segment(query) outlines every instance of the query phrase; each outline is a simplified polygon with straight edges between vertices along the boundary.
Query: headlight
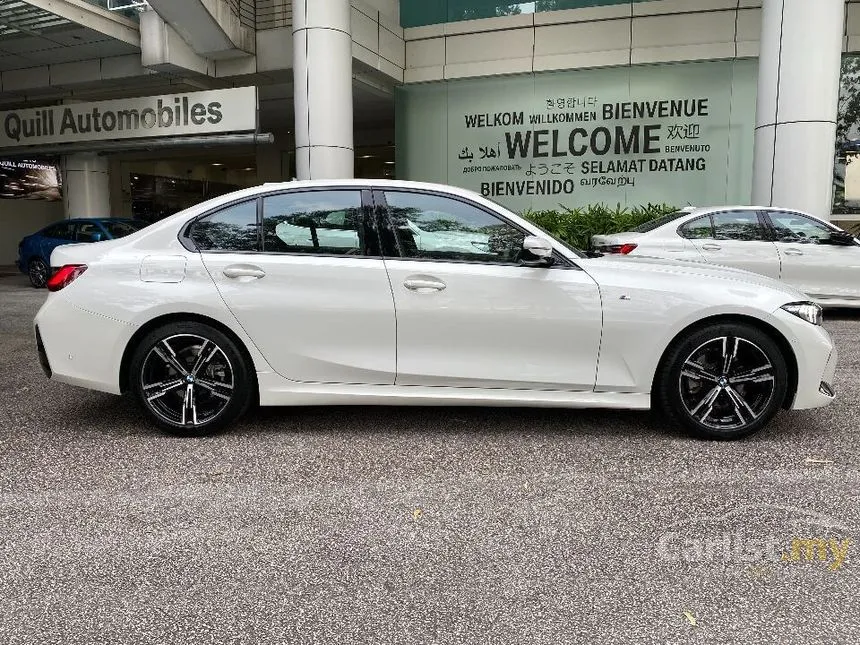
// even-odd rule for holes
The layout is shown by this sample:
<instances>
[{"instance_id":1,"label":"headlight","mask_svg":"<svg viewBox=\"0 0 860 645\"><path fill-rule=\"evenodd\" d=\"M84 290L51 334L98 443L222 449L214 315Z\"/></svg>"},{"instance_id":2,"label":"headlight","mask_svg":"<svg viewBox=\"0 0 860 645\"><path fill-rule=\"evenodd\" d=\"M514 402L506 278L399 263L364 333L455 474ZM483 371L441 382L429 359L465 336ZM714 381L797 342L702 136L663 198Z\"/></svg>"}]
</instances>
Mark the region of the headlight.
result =
<instances>
[{"instance_id":1,"label":"headlight","mask_svg":"<svg viewBox=\"0 0 860 645\"><path fill-rule=\"evenodd\" d=\"M821 325L823 318L823 312L820 306L812 302L799 302L786 304L780 308L814 325Z\"/></svg>"}]
</instances>

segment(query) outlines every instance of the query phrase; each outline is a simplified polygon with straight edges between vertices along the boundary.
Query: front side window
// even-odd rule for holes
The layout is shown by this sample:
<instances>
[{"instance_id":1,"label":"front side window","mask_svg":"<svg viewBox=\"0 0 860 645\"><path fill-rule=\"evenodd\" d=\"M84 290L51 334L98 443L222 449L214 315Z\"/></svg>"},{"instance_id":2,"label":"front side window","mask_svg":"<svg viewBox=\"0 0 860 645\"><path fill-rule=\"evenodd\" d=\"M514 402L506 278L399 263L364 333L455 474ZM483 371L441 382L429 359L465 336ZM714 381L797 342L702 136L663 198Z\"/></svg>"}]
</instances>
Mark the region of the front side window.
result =
<instances>
[{"instance_id":1,"label":"front side window","mask_svg":"<svg viewBox=\"0 0 860 645\"><path fill-rule=\"evenodd\" d=\"M384 193L388 206L390 226L393 230L401 256L406 258L495 263L518 263L526 233L498 217L473 205L454 199L442 196L393 191Z\"/></svg>"},{"instance_id":2,"label":"front side window","mask_svg":"<svg viewBox=\"0 0 860 645\"><path fill-rule=\"evenodd\" d=\"M814 244L829 243L832 230L821 223L796 213L776 211L778 212L767 212L774 229L774 240L778 242L803 243Z\"/></svg>"},{"instance_id":3,"label":"front side window","mask_svg":"<svg viewBox=\"0 0 860 645\"><path fill-rule=\"evenodd\" d=\"M258 250L257 201L251 200L231 205L204 217L194 222L188 235L200 251L221 251L250 252Z\"/></svg>"},{"instance_id":4,"label":"front side window","mask_svg":"<svg viewBox=\"0 0 860 645\"><path fill-rule=\"evenodd\" d=\"M81 242L92 242L101 240L104 236L102 229L96 222L84 222L79 225L76 236L76 241Z\"/></svg>"},{"instance_id":5,"label":"front side window","mask_svg":"<svg viewBox=\"0 0 860 645\"><path fill-rule=\"evenodd\" d=\"M332 190L285 193L265 197L263 201L263 250L267 252L302 253L325 255L365 255L364 223L361 192L353 190Z\"/></svg>"},{"instance_id":6,"label":"front side window","mask_svg":"<svg viewBox=\"0 0 860 645\"><path fill-rule=\"evenodd\" d=\"M718 240L759 241L765 240L761 224L760 224L757 212L753 211L739 210L714 213L712 219L714 230L714 238Z\"/></svg>"},{"instance_id":7,"label":"front side window","mask_svg":"<svg viewBox=\"0 0 860 645\"><path fill-rule=\"evenodd\" d=\"M43 235L50 238L64 240L74 240L75 234L75 223L71 222L61 222L50 227L43 232Z\"/></svg>"}]
</instances>

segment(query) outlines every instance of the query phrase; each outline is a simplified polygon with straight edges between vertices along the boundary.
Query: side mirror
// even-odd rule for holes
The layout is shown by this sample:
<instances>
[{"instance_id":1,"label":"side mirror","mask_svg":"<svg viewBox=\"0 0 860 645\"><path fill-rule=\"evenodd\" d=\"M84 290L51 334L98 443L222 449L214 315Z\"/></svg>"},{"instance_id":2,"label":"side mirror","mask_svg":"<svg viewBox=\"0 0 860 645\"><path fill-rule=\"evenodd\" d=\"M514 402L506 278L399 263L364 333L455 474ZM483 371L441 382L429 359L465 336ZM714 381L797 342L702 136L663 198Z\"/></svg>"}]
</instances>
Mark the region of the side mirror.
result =
<instances>
[{"instance_id":1,"label":"side mirror","mask_svg":"<svg viewBox=\"0 0 860 645\"><path fill-rule=\"evenodd\" d=\"M523 241L523 251L521 259L521 264L525 266L536 267L547 267L552 265L553 261L553 248L550 242L542 237L534 236L526 236Z\"/></svg>"},{"instance_id":2,"label":"side mirror","mask_svg":"<svg viewBox=\"0 0 860 645\"><path fill-rule=\"evenodd\" d=\"M831 244L835 245L848 246L855 245L856 241L855 237L849 233L844 231L835 231L831 233L829 240Z\"/></svg>"}]
</instances>

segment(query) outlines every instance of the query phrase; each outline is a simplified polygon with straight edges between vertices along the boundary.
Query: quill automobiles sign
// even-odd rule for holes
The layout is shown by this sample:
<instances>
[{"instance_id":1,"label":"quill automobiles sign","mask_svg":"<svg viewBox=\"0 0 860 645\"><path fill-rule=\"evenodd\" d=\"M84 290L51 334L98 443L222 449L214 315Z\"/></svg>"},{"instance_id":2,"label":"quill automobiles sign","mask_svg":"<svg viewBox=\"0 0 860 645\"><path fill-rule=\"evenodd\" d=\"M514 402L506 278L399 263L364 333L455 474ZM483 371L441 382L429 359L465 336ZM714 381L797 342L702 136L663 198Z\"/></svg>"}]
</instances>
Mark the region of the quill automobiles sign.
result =
<instances>
[{"instance_id":1,"label":"quill automobiles sign","mask_svg":"<svg viewBox=\"0 0 860 645\"><path fill-rule=\"evenodd\" d=\"M255 131L257 126L257 91L255 86L181 94L143 97L0 112L0 148L91 141Z\"/></svg>"}]
</instances>

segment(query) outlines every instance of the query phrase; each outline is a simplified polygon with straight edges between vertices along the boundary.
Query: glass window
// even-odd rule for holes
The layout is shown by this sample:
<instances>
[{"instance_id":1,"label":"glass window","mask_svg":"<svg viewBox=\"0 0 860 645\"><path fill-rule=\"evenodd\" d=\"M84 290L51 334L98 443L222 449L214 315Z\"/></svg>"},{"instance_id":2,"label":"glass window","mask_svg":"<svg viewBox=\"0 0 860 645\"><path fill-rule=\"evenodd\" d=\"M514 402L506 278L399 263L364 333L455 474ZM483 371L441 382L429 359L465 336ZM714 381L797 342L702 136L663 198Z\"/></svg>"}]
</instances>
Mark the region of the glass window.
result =
<instances>
[{"instance_id":1,"label":"glass window","mask_svg":"<svg viewBox=\"0 0 860 645\"><path fill-rule=\"evenodd\" d=\"M714 228L714 238L720 240L758 241L765 240L760 222L756 211L738 210L715 213L711 216Z\"/></svg>"},{"instance_id":2,"label":"glass window","mask_svg":"<svg viewBox=\"0 0 860 645\"><path fill-rule=\"evenodd\" d=\"M796 213L776 211L768 211L768 215L774 227L775 241L782 242L817 244L829 243L832 230L823 224L807 217Z\"/></svg>"},{"instance_id":3,"label":"glass window","mask_svg":"<svg viewBox=\"0 0 860 645\"><path fill-rule=\"evenodd\" d=\"M43 232L44 236L55 239L70 240L74 240L75 236L75 223L71 222L61 222L47 228Z\"/></svg>"},{"instance_id":4,"label":"glass window","mask_svg":"<svg viewBox=\"0 0 860 645\"><path fill-rule=\"evenodd\" d=\"M364 255L364 229L361 191L349 190L339 191L335 190L286 193L265 197L263 203L264 252L273 252L348 255Z\"/></svg>"},{"instance_id":5,"label":"glass window","mask_svg":"<svg viewBox=\"0 0 860 645\"><path fill-rule=\"evenodd\" d=\"M695 219L683 225L680 230L682 236L688 239L702 239L713 238L713 228L710 215Z\"/></svg>"},{"instance_id":6,"label":"glass window","mask_svg":"<svg viewBox=\"0 0 860 645\"><path fill-rule=\"evenodd\" d=\"M522 2L506 2L499 0L400 0L401 27L413 27L458 21L568 9L587 7L598 5L629 4L630 0L533 0ZM636 3L645 0L631 0Z\"/></svg>"},{"instance_id":7,"label":"glass window","mask_svg":"<svg viewBox=\"0 0 860 645\"><path fill-rule=\"evenodd\" d=\"M256 251L258 247L257 200L252 200L231 205L199 220L194 223L189 236L200 251Z\"/></svg>"},{"instance_id":8,"label":"glass window","mask_svg":"<svg viewBox=\"0 0 860 645\"><path fill-rule=\"evenodd\" d=\"M525 233L495 216L471 204L445 197L415 193L399 192L385 192L391 222L402 257L434 259L452 261L468 261L498 263L517 263L521 254Z\"/></svg>"},{"instance_id":9,"label":"glass window","mask_svg":"<svg viewBox=\"0 0 860 645\"><path fill-rule=\"evenodd\" d=\"M120 238L131 234L145 227L147 222L141 222L129 220L117 220L115 221L103 221L102 224L105 229L113 238Z\"/></svg>"},{"instance_id":10,"label":"glass window","mask_svg":"<svg viewBox=\"0 0 860 645\"><path fill-rule=\"evenodd\" d=\"M633 232L645 233L651 231L677 219L688 213L684 211L676 211L654 219L640 225L632 229Z\"/></svg>"},{"instance_id":11,"label":"glass window","mask_svg":"<svg viewBox=\"0 0 860 645\"><path fill-rule=\"evenodd\" d=\"M106 238L100 226L95 222L81 222L78 226L76 237L76 241L81 242L94 242Z\"/></svg>"}]
</instances>

